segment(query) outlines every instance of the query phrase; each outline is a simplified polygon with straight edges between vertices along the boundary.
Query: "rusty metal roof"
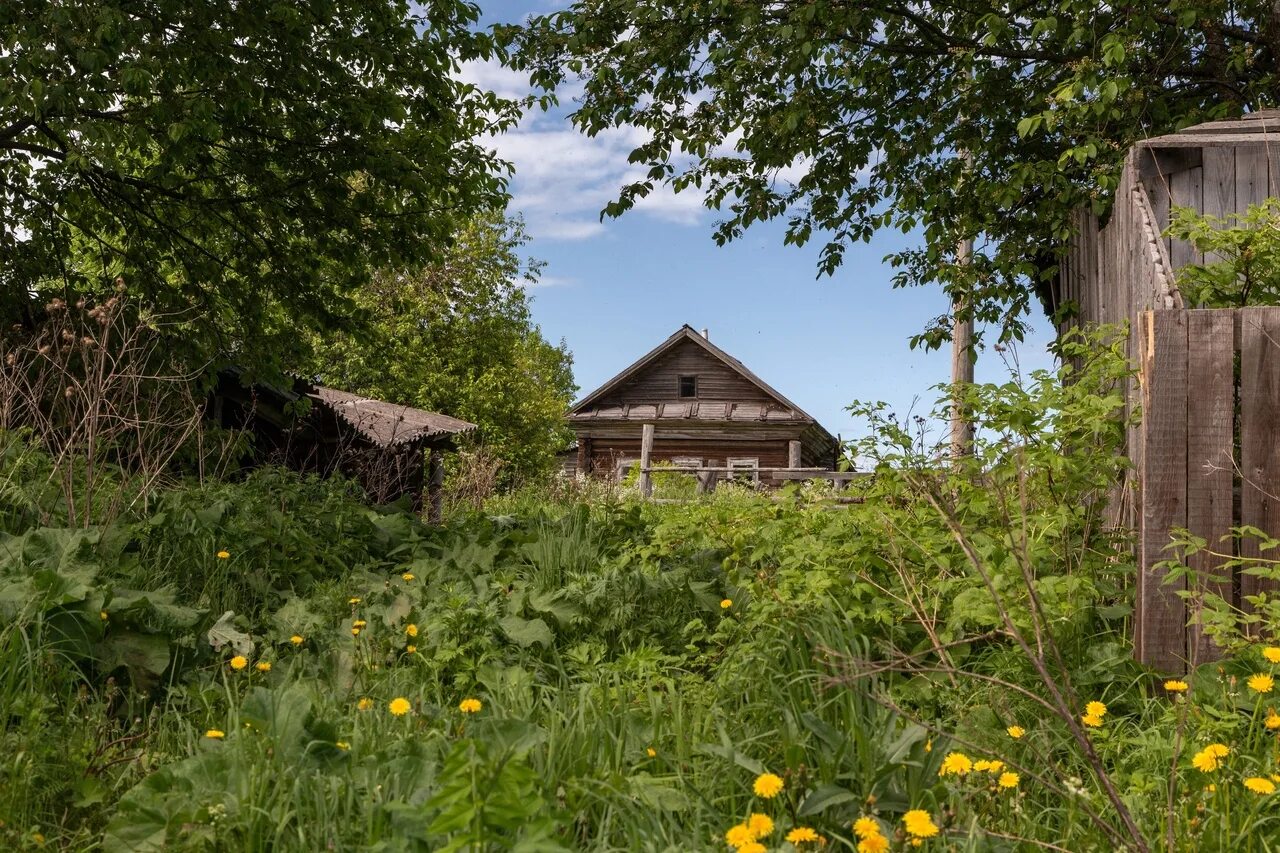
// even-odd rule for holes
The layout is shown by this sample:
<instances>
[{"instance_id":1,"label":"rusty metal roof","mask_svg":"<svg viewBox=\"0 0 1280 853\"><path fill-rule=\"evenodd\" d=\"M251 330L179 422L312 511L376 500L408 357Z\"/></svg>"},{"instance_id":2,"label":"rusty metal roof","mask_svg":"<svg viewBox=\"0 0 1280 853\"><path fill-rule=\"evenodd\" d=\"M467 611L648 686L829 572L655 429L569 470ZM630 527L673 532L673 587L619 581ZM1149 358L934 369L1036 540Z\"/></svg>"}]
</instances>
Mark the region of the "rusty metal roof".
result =
<instances>
[{"instance_id":1,"label":"rusty metal roof","mask_svg":"<svg viewBox=\"0 0 1280 853\"><path fill-rule=\"evenodd\" d=\"M309 396L332 410L343 421L355 429L363 438L384 447L416 441L437 439L468 432L476 428L475 424L437 413L360 396L322 386L316 386Z\"/></svg>"}]
</instances>

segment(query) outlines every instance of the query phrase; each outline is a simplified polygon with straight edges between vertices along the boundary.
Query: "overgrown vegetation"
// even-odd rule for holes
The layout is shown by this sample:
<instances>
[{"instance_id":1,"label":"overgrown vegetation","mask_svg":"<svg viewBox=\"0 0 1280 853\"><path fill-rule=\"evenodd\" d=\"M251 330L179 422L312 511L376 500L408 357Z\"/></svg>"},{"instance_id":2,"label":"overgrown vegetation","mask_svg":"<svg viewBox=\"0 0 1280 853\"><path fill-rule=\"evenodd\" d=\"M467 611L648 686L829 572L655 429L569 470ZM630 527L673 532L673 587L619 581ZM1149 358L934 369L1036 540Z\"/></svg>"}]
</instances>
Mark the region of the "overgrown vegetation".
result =
<instances>
[{"instance_id":1,"label":"overgrown vegetation","mask_svg":"<svg viewBox=\"0 0 1280 853\"><path fill-rule=\"evenodd\" d=\"M939 464L920 437L871 407L880 431L860 452L878 464L863 504L835 509L814 490L790 488L773 498L735 489L677 504L641 503L613 493L560 502L528 491L440 528L361 505L344 486L264 468L237 482L174 483L100 524L72 525L59 490L46 488L51 460L35 442L14 432L0 434L5 530L0 546L0 716L4 720L0 844L17 849L730 850L891 849L1207 849L1233 842L1262 849L1272 831L1275 752L1272 669L1280 650L1239 642L1234 659L1165 684L1133 663L1127 639L1131 572L1120 537L1105 527L1105 494L1120 472L1122 354L1099 341L1067 351L1073 382L1044 373L998 386L975 386L968 404L982 417L975 455L960 468Z\"/></svg>"}]
</instances>

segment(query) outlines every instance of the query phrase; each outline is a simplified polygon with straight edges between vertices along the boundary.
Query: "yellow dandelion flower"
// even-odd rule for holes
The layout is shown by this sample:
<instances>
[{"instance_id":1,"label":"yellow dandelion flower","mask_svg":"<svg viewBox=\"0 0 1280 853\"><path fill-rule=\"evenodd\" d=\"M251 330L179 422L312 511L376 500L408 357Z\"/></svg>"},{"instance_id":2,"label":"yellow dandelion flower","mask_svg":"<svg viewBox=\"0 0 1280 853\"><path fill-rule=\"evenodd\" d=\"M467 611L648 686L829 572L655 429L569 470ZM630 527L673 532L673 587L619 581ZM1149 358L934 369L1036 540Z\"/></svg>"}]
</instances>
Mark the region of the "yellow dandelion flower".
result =
<instances>
[{"instance_id":1,"label":"yellow dandelion flower","mask_svg":"<svg viewBox=\"0 0 1280 853\"><path fill-rule=\"evenodd\" d=\"M932 752L932 742L931 738L926 740L926 742L924 746L924 750L927 754Z\"/></svg>"},{"instance_id":2,"label":"yellow dandelion flower","mask_svg":"<svg viewBox=\"0 0 1280 853\"><path fill-rule=\"evenodd\" d=\"M415 654L417 650L415 645L410 644L405 647L405 652L410 655Z\"/></svg>"},{"instance_id":3,"label":"yellow dandelion flower","mask_svg":"<svg viewBox=\"0 0 1280 853\"><path fill-rule=\"evenodd\" d=\"M730 828L725 835L725 840L727 844L736 849L740 850L749 843L755 841L754 835L746 824L739 824Z\"/></svg>"},{"instance_id":4,"label":"yellow dandelion flower","mask_svg":"<svg viewBox=\"0 0 1280 853\"><path fill-rule=\"evenodd\" d=\"M924 842L922 838L912 838L910 841L911 847L918 848L922 846Z\"/></svg>"},{"instance_id":5,"label":"yellow dandelion flower","mask_svg":"<svg viewBox=\"0 0 1280 853\"><path fill-rule=\"evenodd\" d=\"M220 550L216 553L216 557L223 560L227 559L231 556L229 552L225 550Z\"/></svg>"},{"instance_id":6,"label":"yellow dandelion flower","mask_svg":"<svg viewBox=\"0 0 1280 853\"><path fill-rule=\"evenodd\" d=\"M466 714L471 714L479 712L482 708L482 702L475 698L466 698L459 703L459 712Z\"/></svg>"},{"instance_id":7,"label":"yellow dandelion flower","mask_svg":"<svg viewBox=\"0 0 1280 853\"><path fill-rule=\"evenodd\" d=\"M754 839L758 839L770 835L774 830L775 826L773 820L767 815L759 813L752 813L749 817L746 824L752 834Z\"/></svg>"},{"instance_id":8,"label":"yellow dandelion flower","mask_svg":"<svg viewBox=\"0 0 1280 853\"><path fill-rule=\"evenodd\" d=\"M786 836L785 840L795 845L806 843L813 843L818 841L818 834L812 828L801 826L793 828Z\"/></svg>"},{"instance_id":9,"label":"yellow dandelion flower","mask_svg":"<svg viewBox=\"0 0 1280 853\"><path fill-rule=\"evenodd\" d=\"M739 853L767 853L767 847L758 841L750 841L739 848Z\"/></svg>"},{"instance_id":10,"label":"yellow dandelion flower","mask_svg":"<svg viewBox=\"0 0 1280 853\"><path fill-rule=\"evenodd\" d=\"M1099 716L1086 714L1081 717L1081 722L1085 725L1091 727L1098 727L1102 726L1103 722L1102 718Z\"/></svg>"},{"instance_id":11,"label":"yellow dandelion flower","mask_svg":"<svg viewBox=\"0 0 1280 853\"><path fill-rule=\"evenodd\" d=\"M99 612L100 620L107 621L109 617L108 612L104 610Z\"/></svg>"},{"instance_id":12,"label":"yellow dandelion flower","mask_svg":"<svg viewBox=\"0 0 1280 853\"><path fill-rule=\"evenodd\" d=\"M1007 727L1006 731L1009 736L1014 739L1021 739L1025 734L1025 730L1023 727L1016 725L1012 725Z\"/></svg>"},{"instance_id":13,"label":"yellow dandelion flower","mask_svg":"<svg viewBox=\"0 0 1280 853\"><path fill-rule=\"evenodd\" d=\"M358 627L351 627L351 633L353 637L358 637L362 630Z\"/></svg>"},{"instance_id":14,"label":"yellow dandelion flower","mask_svg":"<svg viewBox=\"0 0 1280 853\"><path fill-rule=\"evenodd\" d=\"M340 750L346 751L350 749L350 743L343 741L337 741L334 746Z\"/></svg>"},{"instance_id":15,"label":"yellow dandelion flower","mask_svg":"<svg viewBox=\"0 0 1280 853\"><path fill-rule=\"evenodd\" d=\"M33 840L39 845L42 846L46 843L46 837L41 833L37 832L32 835Z\"/></svg>"},{"instance_id":16,"label":"yellow dandelion flower","mask_svg":"<svg viewBox=\"0 0 1280 853\"><path fill-rule=\"evenodd\" d=\"M396 716L402 716L408 713L411 707L410 701L403 697L397 697L390 702L388 706L390 713Z\"/></svg>"},{"instance_id":17,"label":"yellow dandelion flower","mask_svg":"<svg viewBox=\"0 0 1280 853\"><path fill-rule=\"evenodd\" d=\"M1251 676L1247 681L1247 686L1253 691L1260 694L1265 694L1271 692L1274 686L1274 681L1273 677L1267 674L1259 673Z\"/></svg>"},{"instance_id":18,"label":"yellow dandelion flower","mask_svg":"<svg viewBox=\"0 0 1280 853\"><path fill-rule=\"evenodd\" d=\"M917 838L928 838L938 835L939 828L934 824L930 815L927 811L917 809L906 812L903 816L902 821L907 833Z\"/></svg>"},{"instance_id":19,"label":"yellow dandelion flower","mask_svg":"<svg viewBox=\"0 0 1280 853\"><path fill-rule=\"evenodd\" d=\"M938 776L952 775L963 776L969 773L973 768L973 763L969 757L963 753L957 752L951 752L944 759L938 772Z\"/></svg>"},{"instance_id":20,"label":"yellow dandelion flower","mask_svg":"<svg viewBox=\"0 0 1280 853\"><path fill-rule=\"evenodd\" d=\"M1207 793L1212 793L1216 792L1216 784L1210 783L1204 787L1204 791L1209 792Z\"/></svg>"},{"instance_id":21,"label":"yellow dandelion flower","mask_svg":"<svg viewBox=\"0 0 1280 853\"><path fill-rule=\"evenodd\" d=\"M1169 692L1176 693L1184 692L1189 689L1189 685L1187 682L1180 680L1166 680L1163 685L1164 689Z\"/></svg>"},{"instance_id":22,"label":"yellow dandelion flower","mask_svg":"<svg viewBox=\"0 0 1280 853\"><path fill-rule=\"evenodd\" d=\"M857 848L857 853L886 853L890 846L889 841L882 835L876 834L863 837L858 843Z\"/></svg>"},{"instance_id":23,"label":"yellow dandelion flower","mask_svg":"<svg viewBox=\"0 0 1280 853\"><path fill-rule=\"evenodd\" d=\"M410 623L405 627L405 633L407 636L416 638L419 634L419 630L416 624Z\"/></svg>"},{"instance_id":24,"label":"yellow dandelion flower","mask_svg":"<svg viewBox=\"0 0 1280 853\"><path fill-rule=\"evenodd\" d=\"M1270 646L1263 648L1262 653L1266 660L1272 663L1280 663L1280 647Z\"/></svg>"},{"instance_id":25,"label":"yellow dandelion flower","mask_svg":"<svg viewBox=\"0 0 1280 853\"><path fill-rule=\"evenodd\" d=\"M255 669L260 672L265 673L270 671L272 667L272 663L265 661L260 661L255 665Z\"/></svg>"},{"instance_id":26,"label":"yellow dandelion flower","mask_svg":"<svg viewBox=\"0 0 1280 853\"><path fill-rule=\"evenodd\" d=\"M980 772L997 773L1004 767L1004 763L999 760L984 760L975 761L973 768L974 770Z\"/></svg>"},{"instance_id":27,"label":"yellow dandelion flower","mask_svg":"<svg viewBox=\"0 0 1280 853\"><path fill-rule=\"evenodd\" d=\"M657 754L656 750L652 747L646 747L646 753L649 758L656 758Z\"/></svg>"},{"instance_id":28,"label":"yellow dandelion flower","mask_svg":"<svg viewBox=\"0 0 1280 853\"><path fill-rule=\"evenodd\" d=\"M777 775L770 773L766 773L757 777L753 785L754 793L758 796L768 799L777 796L782 790L784 786L783 780Z\"/></svg>"},{"instance_id":29,"label":"yellow dandelion flower","mask_svg":"<svg viewBox=\"0 0 1280 853\"><path fill-rule=\"evenodd\" d=\"M1019 774L1012 772L1003 772L998 779L998 785L1002 788L1007 789L1017 787L1020 781Z\"/></svg>"},{"instance_id":30,"label":"yellow dandelion flower","mask_svg":"<svg viewBox=\"0 0 1280 853\"><path fill-rule=\"evenodd\" d=\"M239 655L237 655L230 659L229 665L232 669L238 671L243 670L248 665L248 661L246 657Z\"/></svg>"},{"instance_id":31,"label":"yellow dandelion flower","mask_svg":"<svg viewBox=\"0 0 1280 853\"><path fill-rule=\"evenodd\" d=\"M721 609L729 609L733 604L732 599L726 598L721 600L720 605Z\"/></svg>"},{"instance_id":32,"label":"yellow dandelion flower","mask_svg":"<svg viewBox=\"0 0 1280 853\"><path fill-rule=\"evenodd\" d=\"M215 729L206 730L205 737L209 739L221 739L225 738L225 732Z\"/></svg>"},{"instance_id":33,"label":"yellow dandelion flower","mask_svg":"<svg viewBox=\"0 0 1280 853\"><path fill-rule=\"evenodd\" d=\"M1230 753L1229 749L1225 744L1215 743L1208 746L1193 756L1192 763L1195 768L1205 773L1216 771L1220 766L1220 760Z\"/></svg>"},{"instance_id":34,"label":"yellow dandelion flower","mask_svg":"<svg viewBox=\"0 0 1280 853\"><path fill-rule=\"evenodd\" d=\"M1266 716L1264 719L1264 725L1269 730L1274 730L1280 728L1280 714L1277 714L1274 709L1269 708Z\"/></svg>"},{"instance_id":35,"label":"yellow dandelion flower","mask_svg":"<svg viewBox=\"0 0 1280 853\"><path fill-rule=\"evenodd\" d=\"M1250 777L1243 780L1243 783L1246 788L1255 793L1266 795L1274 793L1276 789L1275 783L1268 778L1258 777Z\"/></svg>"},{"instance_id":36,"label":"yellow dandelion flower","mask_svg":"<svg viewBox=\"0 0 1280 853\"><path fill-rule=\"evenodd\" d=\"M1096 701L1091 701L1085 706L1085 715L1101 718L1105 716L1107 712L1107 707L1104 703Z\"/></svg>"},{"instance_id":37,"label":"yellow dandelion flower","mask_svg":"<svg viewBox=\"0 0 1280 853\"><path fill-rule=\"evenodd\" d=\"M354 605L360 603L362 599L359 597L351 597L348 602L349 605Z\"/></svg>"},{"instance_id":38,"label":"yellow dandelion flower","mask_svg":"<svg viewBox=\"0 0 1280 853\"><path fill-rule=\"evenodd\" d=\"M1280 783L1280 775L1274 774L1270 774L1269 777L1271 781Z\"/></svg>"},{"instance_id":39,"label":"yellow dandelion flower","mask_svg":"<svg viewBox=\"0 0 1280 853\"><path fill-rule=\"evenodd\" d=\"M872 817L864 816L857 819L853 824L853 831L858 838L865 838L871 835L877 835L881 834L881 830L879 822Z\"/></svg>"},{"instance_id":40,"label":"yellow dandelion flower","mask_svg":"<svg viewBox=\"0 0 1280 853\"><path fill-rule=\"evenodd\" d=\"M352 622L352 627L357 628L363 629L367 626L367 622L361 619L357 619Z\"/></svg>"},{"instance_id":41,"label":"yellow dandelion flower","mask_svg":"<svg viewBox=\"0 0 1280 853\"><path fill-rule=\"evenodd\" d=\"M302 636L295 634L289 638L290 643L295 646L299 646L304 643L304 639Z\"/></svg>"},{"instance_id":42,"label":"yellow dandelion flower","mask_svg":"<svg viewBox=\"0 0 1280 853\"><path fill-rule=\"evenodd\" d=\"M373 700L368 697L361 697L357 703L358 710L363 711L367 711L373 707Z\"/></svg>"},{"instance_id":43,"label":"yellow dandelion flower","mask_svg":"<svg viewBox=\"0 0 1280 853\"><path fill-rule=\"evenodd\" d=\"M406 572L401 575L401 579L406 582L410 582L415 580L415 575L410 572Z\"/></svg>"}]
</instances>

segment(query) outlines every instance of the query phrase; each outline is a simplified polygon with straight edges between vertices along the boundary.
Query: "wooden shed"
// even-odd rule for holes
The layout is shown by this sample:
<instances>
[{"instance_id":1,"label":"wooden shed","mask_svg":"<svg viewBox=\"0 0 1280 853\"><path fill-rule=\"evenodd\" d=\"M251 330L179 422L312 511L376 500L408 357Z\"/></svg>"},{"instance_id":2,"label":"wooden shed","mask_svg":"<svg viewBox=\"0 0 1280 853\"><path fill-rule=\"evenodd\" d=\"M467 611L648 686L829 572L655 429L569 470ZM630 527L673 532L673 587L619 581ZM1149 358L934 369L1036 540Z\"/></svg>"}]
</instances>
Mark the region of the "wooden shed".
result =
<instances>
[{"instance_id":1,"label":"wooden shed","mask_svg":"<svg viewBox=\"0 0 1280 853\"><path fill-rule=\"evenodd\" d=\"M261 383L245 383L237 370L224 370L210 399L210 414L224 427L248 431L254 434L257 458L325 476L339 472L358 481L372 502L385 504L408 496L415 510L427 508L432 519L438 519L440 491L443 480L443 452L455 449L456 438L475 429L476 425L446 415L356 395L296 379L292 387Z\"/></svg>"},{"instance_id":2,"label":"wooden shed","mask_svg":"<svg viewBox=\"0 0 1280 853\"><path fill-rule=\"evenodd\" d=\"M693 469L731 469L757 480L776 481L771 469L834 469L839 441L813 418L709 339L686 324L649 352L570 408L567 418L576 435L578 451L574 468L580 475L619 477L641 461L643 425L652 426L651 462Z\"/></svg>"},{"instance_id":3,"label":"wooden shed","mask_svg":"<svg viewBox=\"0 0 1280 853\"><path fill-rule=\"evenodd\" d=\"M1186 206L1220 218L1280 194L1280 111L1264 111L1235 120L1206 123L1141 142L1128 153L1113 207L1105 222L1082 210L1047 300L1050 312L1062 311L1065 325L1129 324L1128 355L1139 371L1127 389L1128 408L1141 411L1141 421L1130 430L1127 450L1135 469L1114 503L1114 521L1139 532L1135 641L1138 658L1170 673L1216 657L1217 651L1194 624L1198 592L1211 591L1248 610L1248 597L1268 587L1260 578L1237 571L1215 572L1218 562L1203 554L1194 557L1199 576L1188 600L1166 581L1158 563L1169 558L1170 530L1185 528L1220 548L1235 549L1244 556L1258 556L1255 542L1222 543L1234 525L1250 525L1280 535L1280 427L1280 307L1206 308L1186 304L1176 284L1180 268L1205 261L1190 244L1164 236L1173 206Z\"/></svg>"}]
</instances>

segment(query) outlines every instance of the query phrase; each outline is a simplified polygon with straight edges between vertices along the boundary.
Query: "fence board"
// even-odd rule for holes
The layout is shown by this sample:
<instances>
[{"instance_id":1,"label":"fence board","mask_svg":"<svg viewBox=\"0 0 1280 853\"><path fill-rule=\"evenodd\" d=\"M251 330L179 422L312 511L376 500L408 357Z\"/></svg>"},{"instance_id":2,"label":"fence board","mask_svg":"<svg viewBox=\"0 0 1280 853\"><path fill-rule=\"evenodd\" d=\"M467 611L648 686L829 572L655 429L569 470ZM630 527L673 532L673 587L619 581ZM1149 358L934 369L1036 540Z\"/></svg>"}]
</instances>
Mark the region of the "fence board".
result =
<instances>
[{"instance_id":1,"label":"fence board","mask_svg":"<svg viewBox=\"0 0 1280 853\"><path fill-rule=\"evenodd\" d=\"M1222 538L1229 535L1233 522L1234 461L1233 444L1234 404L1234 312L1230 310L1189 310L1187 314L1187 470L1186 527L1192 534L1205 538L1216 551L1223 548ZM1217 560L1202 552L1191 557L1190 565L1196 572L1196 590L1233 600L1231 569L1221 570ZM1205 636L1198 625L1191 625L1188 646L1192 666L1220 657L1220 651ZM1192 601L1198 611L1198 598Z\"/></svg>"},{"instance_id":2,"label":"fence board","mask_svg":"<svg viewBox=\"0 0 1280 853\"><path fill-rule=\"evenodd\" d=\"M1145 447L1140 468L1143 477L1138 598L1140 603L1135 634L1135 650L1139 660L1163 672L1182 672L1187 658L1186 608L1174 585L1164 583L1166 571L1154 568L1154 564L1167 557L1163 550L1170 540L1170 530L1187 524L1187 351L1188 339L1186 311L1147 311L1142 315L1143 437Z\"/></svg>"},{"instance_id":3,"label":"fence board","mask_svg":"<svg viewBox=\"0 0 1280 853\"><path fill-rule=\"evenodd\" d=\"M1270 534L1280 533L1280 501L1274 496L1280 482L1280 307L1241 308L1240 446L1241 488L1241 524L1256 526ZM1244 597L1275 589L1275 584L1244 573L1240 579L1241 605L1249 613L1252 609ZM1252 539L1246 538L1239 543L1242 557L1263 557Z\"/></svg>"}]
</instances>

